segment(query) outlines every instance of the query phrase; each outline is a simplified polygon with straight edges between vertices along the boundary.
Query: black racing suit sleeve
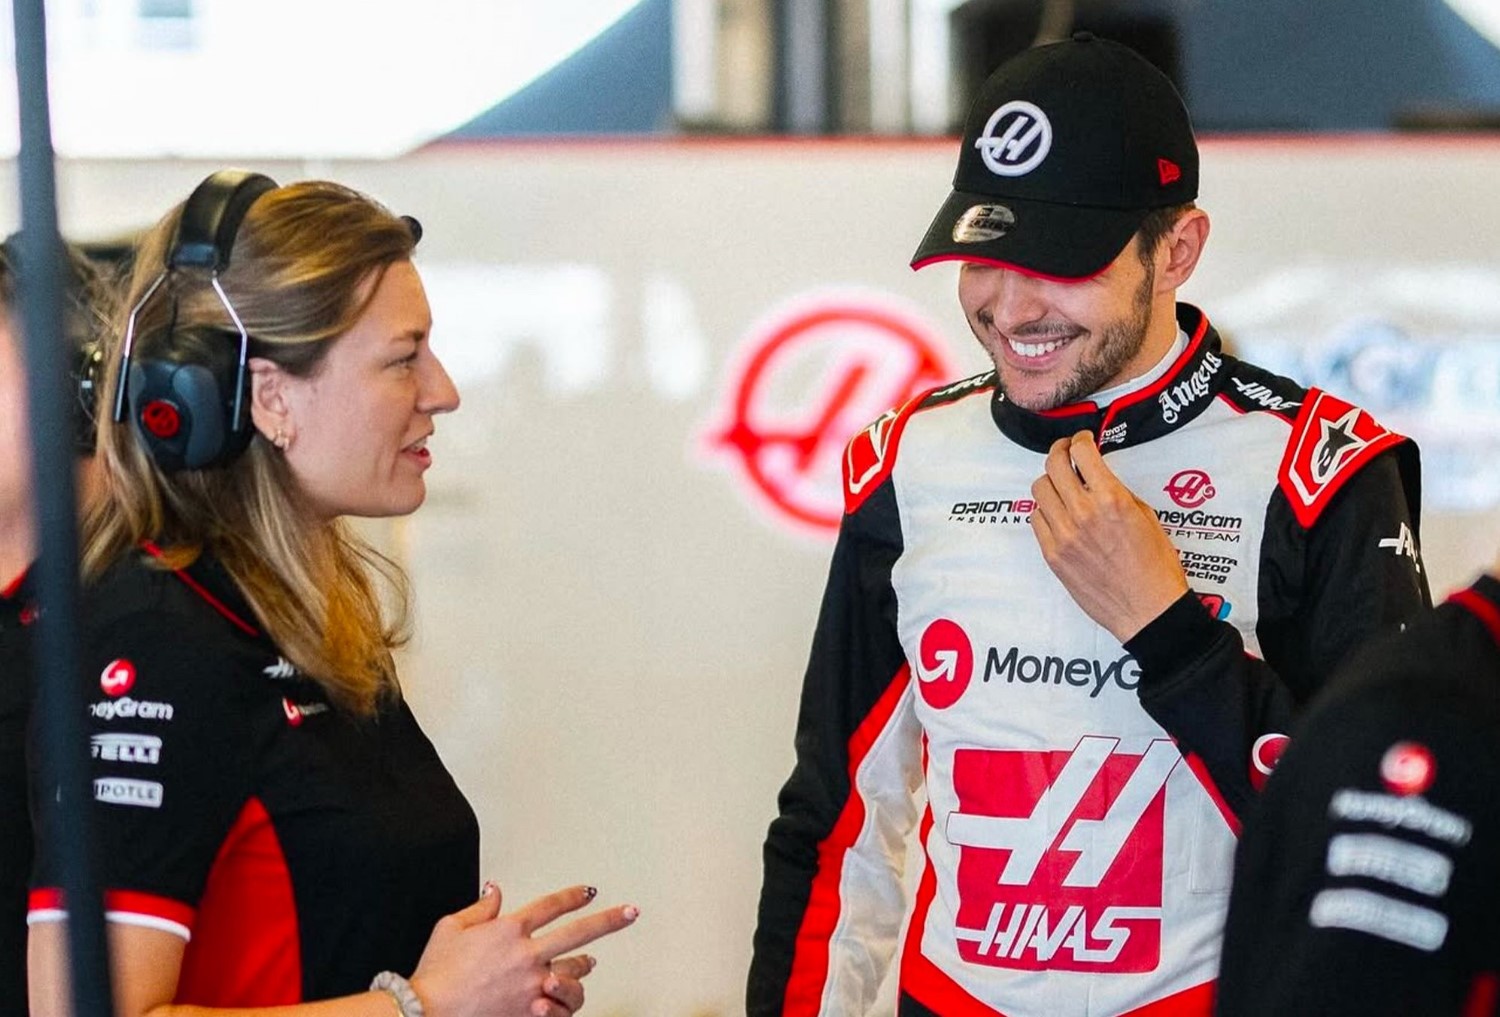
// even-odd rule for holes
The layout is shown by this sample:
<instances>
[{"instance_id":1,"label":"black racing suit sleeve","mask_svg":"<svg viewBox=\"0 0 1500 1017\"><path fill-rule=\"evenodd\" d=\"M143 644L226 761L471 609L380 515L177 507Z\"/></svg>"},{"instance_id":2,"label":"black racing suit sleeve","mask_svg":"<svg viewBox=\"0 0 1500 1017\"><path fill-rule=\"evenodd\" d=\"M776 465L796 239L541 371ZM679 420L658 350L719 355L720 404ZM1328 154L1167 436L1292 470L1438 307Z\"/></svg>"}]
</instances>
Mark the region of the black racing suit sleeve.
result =
<instances>
[{"instance_id":1,"label":"black racing suit sleeve","mask_svg":"<svg viewBox=\"0 0 1500 1017\"><path fill-rule=\"evenodd\" d=\"M1495 977L1500 971L1500 868L1500 814L1494 794L1500 779L1499 700L1500 662L1492 637L1455 609L1441 607L1424 630L1381 641L1353 659L1336 682L1337 696L1316 706L1299 727L1247 822L1237 855L1217 998L1219 1017L1300 1013L1340 1017L1479 1015L1496 1012ZM1388 760L1401 751L1429 761L1430 786L1390 785Z\"/></svg>"},{"instance_id":2,"label":"black racing suit sleeve","mask_svg":"<svg viewBox=\"0 0 1500 1017\"><path fill-rule=\"evenodd\" d=\"M875 868L888 861L897 865L887 884L862 888L869 893L896 895L885 958L872 956L845 966L881 972L888 963L901 916L900 847L914 819L911 795L920 777L920 745L912 731L897 732L901 756L902 786L881 788L872 801L851 780L851 741L863 727L885 723L878 710L889 706L906 662L896 631L896 601L890 571L902 550L896 502L889 478L842 525L833 556L803 686L795 742L796 766L778 796L779 814L770 825L763 852L764 874L747 989L748 1017L767 1017L820 1012L823 986L838 975L840 947L832 943L832 923L819 920L847 907L839 877L857 846L847 842L851 797L862 797L852 807L877 812L872 825L887 824L876 848ZM845 975L843 984L859 981L855 994L874 995L880 979ZM804 971L811 954L813 971L827 970L825 978L799 977L790 998L788 991L795 970ZM841 949L879 953L882 944L853 940ZM815 884L826 888L831 879L838 891L832 900L815 894ZM844 939L863 940L859 929ZM886 936L884 928L869 938Z\"/></svg>"},{"instance_id":3,"label":"black racing suit sleeve","mask_svg":"<svg viewBox=\"0 0 1500 1017\"><path fill-rule=\"evenodd\" d=\"M1370 460L1335 496L1310 529L1300 526L1280 488L1270 496L1262 538L1257 634L1263 658L1248 654L1241 633L1229 622L1212 619L1189 592L1124 645L1141 666L1139 697L1147 712L1205 765L1227 806L1240 817L1255 795L1251 759L1254 743L1263 734L1288 732L1294 717L1352 650L1377 633L1400 627L1430 605L1430 594L1415 553L1402 553L1401 534L1410 533L1414 550L1418 514L1407 493L1415 490L1406 473L1415 467L1414 450L1398 446Z\"/></svg>"},{"instance_id":4,"label":"black racing suit sleeve","mask_svg":"<svg viewBox=\"0 0 1500 1017\"><path fill-rule=\"evenodd\" d=\"M83 669L85 726L90 738L93 799L89 811L108 909L117 914L134 914L148 920L164 919L189 929L216 854L249 795L251 781L246 717L235 707L233 663L213 640L201 640L183 630L182 619L164 611L134 611L86 634ZM32 882L38 891L55 892L61 880L48 839L66 835L44 812ZM43 793L37 800L51 802L55 796Z\"/></svg>"}]
</instances>

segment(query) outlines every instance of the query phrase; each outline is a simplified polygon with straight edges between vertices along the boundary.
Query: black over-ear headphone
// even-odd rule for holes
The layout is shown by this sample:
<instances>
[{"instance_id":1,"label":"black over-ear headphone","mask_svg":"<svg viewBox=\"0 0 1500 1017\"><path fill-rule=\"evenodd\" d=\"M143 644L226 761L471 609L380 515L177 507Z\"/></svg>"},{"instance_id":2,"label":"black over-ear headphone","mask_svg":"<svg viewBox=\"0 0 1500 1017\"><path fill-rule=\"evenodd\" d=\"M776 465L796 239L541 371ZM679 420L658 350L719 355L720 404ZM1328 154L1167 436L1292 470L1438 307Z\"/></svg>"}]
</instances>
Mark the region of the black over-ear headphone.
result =
<instances>
[{"instance_id":1,"label":"black over-ear headphone","mask_svg":"<svg viewBox=\"0 0 1500 1017\"><path fill-rule=\"evenodd\" d=\"M94 304L97 276L85 254L71 252L65 245L61 253L63 300L63 333L71 353L70 374L74 384L75 403L73 416L74 444L78 454L87 455L94 451L94 423L98 389L102 379L102 311ZM13 281L9 289L13 299L17 296L17 283L20 272L20 232L10 234L0 244L0 269Z\"/></svg>"},{"instance_id":2,"label":"black over-ear headphone","mask_svg":"<svg viewBox=\"0 0 1500 1017\"><path fill-rule=\"evenodd\" d=\"M128 318L112 419L123 422L127 407L141 440L159 467L166 472L228 465L247 448L254 431L250 419L247 361L250 337L219 282L219 274L227 267L238 228L254 201L279 185L264 174L225 169L210 176L193 191L184 205L164 269L132 309ZM185 272L205 273L235 328L200 326L177 328L176 284ZM171 293L172 309L165 332L144 337L140 356L134 356L136 317L165 281Z\"/></svg>"}]
</instances>

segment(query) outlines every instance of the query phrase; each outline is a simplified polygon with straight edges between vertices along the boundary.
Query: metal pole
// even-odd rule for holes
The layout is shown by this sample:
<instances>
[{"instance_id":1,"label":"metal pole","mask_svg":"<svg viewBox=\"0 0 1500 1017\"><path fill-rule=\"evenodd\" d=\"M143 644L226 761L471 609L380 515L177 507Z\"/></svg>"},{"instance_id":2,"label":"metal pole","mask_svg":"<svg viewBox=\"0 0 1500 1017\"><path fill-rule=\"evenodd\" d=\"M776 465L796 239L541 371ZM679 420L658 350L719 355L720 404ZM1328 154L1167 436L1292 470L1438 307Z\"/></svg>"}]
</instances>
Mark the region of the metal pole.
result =
<instances>
[{"instance_id":1,"label":"metal pole","mask_svg":"<svg viewBox=\"0 0 1500 1017\"><path fill-rule=\"evenodd\" d=\"M43 795L55 789L56 799L37 810L41 822L48 824L45 842L59 854L65 904L70 914L68 940L75 1017L108 1017L112 1012L101 892L93 860L88 811L91 794L81 710L76 631L78 566L70 391L63 344L61 265L49 107L44 0L13 0L20 138L19 168L21 216L19 302L23 327L35 497L40 543L37 576L41 613L36 625L37 697L33 708L39 742Z\"/></svg>"}]
</instances>

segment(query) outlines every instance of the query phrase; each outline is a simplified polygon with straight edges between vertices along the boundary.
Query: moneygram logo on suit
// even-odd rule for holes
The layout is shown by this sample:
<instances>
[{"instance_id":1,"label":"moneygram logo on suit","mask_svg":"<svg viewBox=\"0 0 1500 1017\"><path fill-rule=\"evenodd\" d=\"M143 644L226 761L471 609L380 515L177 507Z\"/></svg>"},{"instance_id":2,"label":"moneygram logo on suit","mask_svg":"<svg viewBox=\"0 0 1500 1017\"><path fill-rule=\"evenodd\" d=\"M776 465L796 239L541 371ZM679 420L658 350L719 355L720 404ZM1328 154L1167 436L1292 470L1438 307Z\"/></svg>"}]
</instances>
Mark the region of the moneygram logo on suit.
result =
<instances>
[{"instance_id":1,"label":"moneygram logo on suit","mask_svg":"<svg viewBox=\"0 0 1500 1017\"><path fill-rule=\"evenodd\" d=\"M1066 658L1059 656L1027 653L1019 647L1002 648L991 646L986 648L982 683L1003 682L1007 685L1052 685L1086 692L1089 698L1097 698L1108 687L1132 693L1138 685L1140 671L1133 656L1126 654L1108 662L1086 657ZM975 672L975 651L968 634L956 622L941 618L929 624L919 641L918 688L924 701L935 710L947 709L959 701L968 689Z\"/></svg>"}]
</instances>

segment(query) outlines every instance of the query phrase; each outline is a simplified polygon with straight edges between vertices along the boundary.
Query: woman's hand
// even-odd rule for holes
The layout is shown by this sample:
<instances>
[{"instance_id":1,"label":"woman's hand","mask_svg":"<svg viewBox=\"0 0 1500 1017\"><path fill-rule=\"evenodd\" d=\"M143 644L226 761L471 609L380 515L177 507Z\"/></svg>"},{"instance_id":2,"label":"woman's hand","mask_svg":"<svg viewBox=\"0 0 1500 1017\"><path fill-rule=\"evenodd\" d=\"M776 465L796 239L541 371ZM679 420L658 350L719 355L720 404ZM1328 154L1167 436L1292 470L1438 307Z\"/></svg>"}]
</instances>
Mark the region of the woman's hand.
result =
<instances>
[{"instance_id":1,"label":"woman's hand","mask_svg":"<svg viewBox=\"0 0 1500 1017\"><path fill-rule=\"evenodd\" d=\"M410 981L430 1017L569 1017L583 1005L582 978L594 967L588 956L561 956L603 936L629 926L636 918L639 910L629 905L611 908L544 931L543 927L591 902L597 893L592 887L576 886L543 896L509 914L502 914L500 888L488 882L478 902L438 921Z\"/></svg>"}]
</instances>

